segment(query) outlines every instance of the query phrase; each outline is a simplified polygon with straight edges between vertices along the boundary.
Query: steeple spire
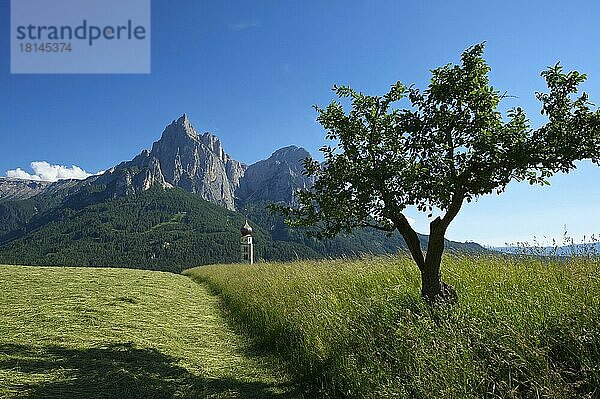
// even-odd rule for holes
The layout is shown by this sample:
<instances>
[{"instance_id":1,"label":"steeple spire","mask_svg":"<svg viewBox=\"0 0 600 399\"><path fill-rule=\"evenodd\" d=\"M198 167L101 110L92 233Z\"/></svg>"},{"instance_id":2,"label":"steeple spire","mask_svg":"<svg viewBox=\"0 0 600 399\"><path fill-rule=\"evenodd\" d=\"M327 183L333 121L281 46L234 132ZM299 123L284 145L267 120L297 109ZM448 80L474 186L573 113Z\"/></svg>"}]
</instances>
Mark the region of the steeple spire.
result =
<instances>
[{"instance_id":1,"label":"steeple spire","mask_svg":"<svg viewBox=\"0 0 600 399\"><path fill-rule=\"evenodd\" d=\"M252 233L252 229L248 222L246 218L244 226L240 229L241 235L241 242L240 240L241 248L241 261L244 263L254 264L254 249Z\"/></svg>"},{"instance_id":2,"label":"steeple spire","mask_svg":"<svg viewBox=\"0 0 600 399\"><path fill-rule=\"evenodd\" d=\"M253 231L252 227L249 224L247 219L246 218L244 226L240 229L240 231L243 237L244 236L251 235Z\"/></svg>"}]
</instances>

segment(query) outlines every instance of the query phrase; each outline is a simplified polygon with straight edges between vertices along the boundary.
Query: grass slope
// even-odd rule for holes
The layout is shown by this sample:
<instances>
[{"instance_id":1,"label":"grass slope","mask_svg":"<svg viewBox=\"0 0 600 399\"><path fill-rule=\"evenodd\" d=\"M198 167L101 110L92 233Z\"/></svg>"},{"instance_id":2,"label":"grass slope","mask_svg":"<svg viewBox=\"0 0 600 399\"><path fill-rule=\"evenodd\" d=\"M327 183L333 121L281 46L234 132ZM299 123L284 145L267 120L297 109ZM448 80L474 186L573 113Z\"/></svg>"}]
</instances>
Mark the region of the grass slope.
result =
<instances>
[{"instance_id":1,"label":"grass slope","mask_svg":"<svg viewBox=\"0 0 600 399\"><path fill-rule=\"evenodd\" d=\"M0 389L0 397L57 398L276 398L290 397L288 383L283 374L274 372L273 364L267 359L248 354L246 342L232 332L221 316L216 298L186 277L167 273L122 269L18 267L0 266Z\"/></svg>"},{"instance_id":2,"label":"grass slope","mask_svg":"<svg viewBox=\"0 0 600 399\"><path fill-rule=\"evenodd\" d=\"M272 349L290 362L298 377L314 388L314 396L357 398L585 398L600 397L600 263L596 260L577 260L555 264L533 260L484 256L480 257L446 257L443 268L446 279L458 288L460 303L433 309L423 304L419 296L419 275L413 263L405 257L387 257L353 261L325 261L263 264L250 266L224 265L200 267L183 272L199 282L206 283L221 296L237 321L264 346Z\"/></svg>"}]
</instances>

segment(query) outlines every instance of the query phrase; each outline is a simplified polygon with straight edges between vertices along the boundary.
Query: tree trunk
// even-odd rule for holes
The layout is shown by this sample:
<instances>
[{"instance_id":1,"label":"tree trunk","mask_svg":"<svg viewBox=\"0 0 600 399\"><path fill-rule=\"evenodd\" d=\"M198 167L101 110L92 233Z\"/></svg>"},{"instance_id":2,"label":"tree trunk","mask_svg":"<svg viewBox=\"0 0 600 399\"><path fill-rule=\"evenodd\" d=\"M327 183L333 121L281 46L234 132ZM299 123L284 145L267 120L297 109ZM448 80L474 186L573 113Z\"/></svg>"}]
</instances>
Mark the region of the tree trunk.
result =
<instances>
[{"instance_id":1,"label":"tree trunk","mask_svg":"<svg viewBox=\"0 0 600 399\"><path fill-rule=\"evenodd\" d=\"M431 303L448 302L456 301L458 297L457 293L454 287L444 282L441 278L441 263L445 242L444 238L447 225L446 227L440 218L437 218L431 222L429 241L426 254L424 267L421 271L422 285L421 293L423 298Z\"/></svg>"},{"instance_id":2,"label":"tree trunk","mask_svg":"<svg viewBox=\"0 0 600 399\"><path fill-rule=\"evenodd\" d=\"M441 278L441 263L445 242L444 238L447 227L460 208L460 202L457 201L457 204L452 207L452 213L448 213L444 219L437 218L430 223L430 233L426 256L423 253L418 235L410 225L404 215L400 214L393 219L396 228L402 235L415 262L420 270L422 283L421 295L428 303L433 304L435 303L457 301L458 297L456 290L450 285L444 282Z\"/></svg>"},{"instance_id":3,"label":"tree trunk","mask_svg":"<svg viewBox=\"0 0 600 399\"><path fill-rule=\"evenodd\" d=\"M421 243L418 235L410 225L408 221L404 215L401 214L393 220L397 229L402 235L413 259L421 271L425 266L425 260L421 246Z\"/></svg>"}]
</instances>

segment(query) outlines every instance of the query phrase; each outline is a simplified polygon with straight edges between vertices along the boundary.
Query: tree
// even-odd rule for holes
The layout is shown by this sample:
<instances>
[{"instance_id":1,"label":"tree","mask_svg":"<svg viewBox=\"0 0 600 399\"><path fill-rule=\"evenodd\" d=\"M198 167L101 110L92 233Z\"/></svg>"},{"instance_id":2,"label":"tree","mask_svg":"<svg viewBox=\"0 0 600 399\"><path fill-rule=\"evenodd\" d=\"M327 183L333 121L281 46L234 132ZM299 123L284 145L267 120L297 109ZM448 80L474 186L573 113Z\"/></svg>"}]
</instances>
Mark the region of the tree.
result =
<instances>
[{"instance_id":1,"label":"tree","mask_svg":"<svg viewBox=\"0 0 600 399\"><path fill-rule=\"evenodd\" d=\"M533 129L523 110L519 108L510 109L504 118L497 108L506 95L490 86L488 75L490 68L483 58L484 43L470 47L463 52L460 65L449 64L433 70L430 83L425 91L398 82L383 96L366 95L345 86L333 88L339 98L351 104L351 109L347 114L341 102L333 101L324 109L315 106L320 124L326 129L326 138L333 142L320 148L324 158L323 164L309 158L304 161L304 173L315 178L315 186L298 192L298 207L275 207L287 216L288 223L293 226L312 226L311 234L318 237L328 237L357 228L370 227L391 233L396 229L402 236L421 273L423 297L430 302L457 298L456 290L441 279L441 262L447 228L459 212L464 201L470 202L480 196L494 192L501 194L510 181L527 181L531 184L549 184L547 179L557 172L568 172L576 167L575 160L591 159L598 165L600 156L600 112L591 110L586 92L579 95L579 84L587 78L576 71L565 73L559 63L541 73L547 84L548 93L535 93L548 120L541 128ZM407 206L430 212L437 208L443 215L431 221L427 249L423 251L419 238L403 213ZM403 108L392 107L401 100L408 100L411 107Z\"/></svg>"}]
</instances>

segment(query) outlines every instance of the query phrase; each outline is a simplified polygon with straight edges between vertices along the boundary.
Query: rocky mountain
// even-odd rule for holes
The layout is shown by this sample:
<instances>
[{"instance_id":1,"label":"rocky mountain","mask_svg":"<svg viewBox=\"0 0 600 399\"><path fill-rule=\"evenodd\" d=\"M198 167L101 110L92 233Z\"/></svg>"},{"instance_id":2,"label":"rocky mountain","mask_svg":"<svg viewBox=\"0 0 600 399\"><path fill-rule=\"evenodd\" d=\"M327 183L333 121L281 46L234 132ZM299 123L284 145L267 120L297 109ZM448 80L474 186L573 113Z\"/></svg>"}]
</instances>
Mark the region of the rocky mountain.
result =
<instances>
[{"instance_id":1,"label":"rocky mountain","mask_svg":"<svg viewBox=\"0 0 600 399\"><path fill-rule=\"evenodd\" d=\"M302 161L311 155L305 149L294 146L288 146L274 152L269 158L250 165L240 181L239 188L235 191L239 206L249 202L265 201L295 203L294 194L296 190L310 187L315 179L303 175Z\"/></svg>"},{"instance_id":2,"label":"rocky mountain","mask_svg":"<svg viewBox=\"0 0 600 399\"><path fill-rule=\"evenodd\" d=\"M0 221L11 215L9 225L14 226L34 216L35 209L41 209L50 203L54 206L62 201L72 208L79 209L104 201L141 193L155 187L168 189L180 188L205 200L230 210L246 208L249 203L279 201L292 203L296 189L309 187L313 182L302 174L302 160L310 154L302 148L291 146L276 151L267 159L248 166L234 159L226 153L218 137L208 132L199 134L185 114L165 127L159 140L154 142L150 150L144 150L130 161L123 162L101 174L92 176L84 180L64 180L52 183L40 181L0 178L0 202L37 198L35 207L29 204L27 214L20 210L3 211Z\"/></svg>"},{"instance_id":3,"label":"rocky mountain","mask_svg":"<svg viewBox=\"0 0 600 399\"><path fill-rule=\"evenodd\" d=\"M0 201L7 201L28 199L42 193L52 193L62 189L74 186L77 184L77 180L63 180L56 182L38 181L4 177L0 177Z\"/></svg>"},{"instance_id":4,"label":"rocky mountain","mask_svg":"<svg viewBox=\"0 0 600 399\"><path fill-rule=\"evenodd\" d=\"M16 200L29 198L40 193L52 183L48 182L26 180L11 178L0 177L0 201L5 200Z\"/></svg>"},{"instance_id":5,"label":"rocky mountain","mask_svg":"<svg viewBox=\"0 0 600 399\"><path fill-rule=\"evenodd\" d=\"M144 150L130 161L124 162L106 171L103 175L91 177L80 183L81 187L100 187L104 198L114 198L141 192L156 186L167 188L177 187L198 195L203 199L231 210L236 209L249 202L262 201L281 201L292 203L296 189L308 187L312 184L311 180L302 175L302 160L310 155L305 149L294 146L286 147L276 151L267 159L248 166L232 158L224 150L219 138L210 133L199 134L185 114L165 128L160 139L153 144L151 150ZM44 188L40 187L36 192L43 192Z\"/></svg>"},{"instance_id":6,"label":"rocky mountain","mask_svg":"<svg viewBox=\"0 0 600 399\"><path fill-rule=\"evenodd\" d=\"M151 150L144 150L131 161L121 163L95 179L90 179L88 183L96 185L103 185L111 188L115 197L147 190L151 187L158 186L166 188L178 187L195 194L208 201L232 210L236 208L234 193L247 166L230 157L223 149L219 139L210 133L198 134L185 114L165 127L160 140L154 143Z\"/></svg>"}]
</instances>

